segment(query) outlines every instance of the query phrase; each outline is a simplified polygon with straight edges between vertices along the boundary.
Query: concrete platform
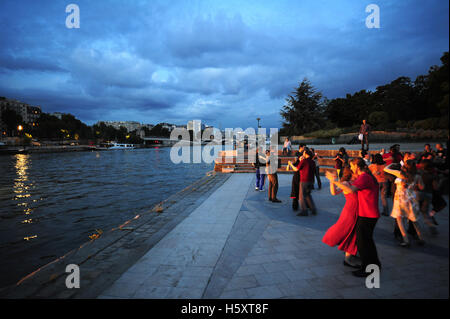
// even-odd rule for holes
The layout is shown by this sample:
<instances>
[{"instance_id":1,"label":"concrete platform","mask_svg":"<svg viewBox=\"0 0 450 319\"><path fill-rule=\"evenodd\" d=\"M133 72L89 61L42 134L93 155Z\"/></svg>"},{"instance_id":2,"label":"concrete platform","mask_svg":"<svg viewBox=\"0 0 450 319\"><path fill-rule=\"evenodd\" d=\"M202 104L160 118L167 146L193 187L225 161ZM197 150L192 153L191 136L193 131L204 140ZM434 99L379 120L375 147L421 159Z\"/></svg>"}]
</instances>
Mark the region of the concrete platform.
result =
<instances>
[{"instance_id":1,"label":"concrete platform","mask_svg":"<svg viewBox=\"0 0 450 319\"><path fill-rule=\"evenodd\" d=\"M318 209L318 216L298 217L291 207L290 192L292 175L279 175L279 186L278 197L283 203L272 203L267 200L267 192L254 191L255 174L233 174L232 176L120 277L101 293L97 298L165 298L208 299L231 298L256 299L287 298L445 298L449 298L449 264L448 207L437 215L439 235L431 236L427 228L422 224L426 242L425 246L416 246L413 240L409 249L399 247L392 234L394 221L391 217L381 217L375 230L374 236L383 269L381 273L380 288L366 288L365 279L353 277L351 273L352 269L343 265L343 252L322 243L321 239L326 231L338 218L344 203L344 196L330 196L328 181L323 177L323 190L315 190L312 195Z\"/></svg>"}]
</instances>

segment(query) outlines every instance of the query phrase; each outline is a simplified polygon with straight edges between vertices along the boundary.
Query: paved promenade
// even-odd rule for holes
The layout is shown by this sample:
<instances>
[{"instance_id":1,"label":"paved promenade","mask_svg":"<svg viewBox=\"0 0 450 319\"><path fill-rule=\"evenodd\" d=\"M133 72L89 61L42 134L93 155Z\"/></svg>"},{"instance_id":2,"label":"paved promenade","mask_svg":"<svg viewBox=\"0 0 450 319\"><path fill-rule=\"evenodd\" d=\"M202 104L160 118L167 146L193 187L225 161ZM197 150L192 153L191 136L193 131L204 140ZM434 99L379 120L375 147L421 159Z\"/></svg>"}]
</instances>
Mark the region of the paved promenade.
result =
<instances>
[{"instance_id":1,"label":"paved promenade","mask_svg":"<svg viewBox=\"0 0 450 319\"><path fill-rule=\"evenodd\" d=\"M267 192L254 191L255 174L234 174L195 209L107 288L99 294L98 298L289 298L449 298L449 264L448 207L437 215L439 235L432 237L424 225L425 246L417 246L413 240L410 248L400 248L392 235L394 219L382 216L377 225L374 236L382 266L380 288L366 289L364 278L356 278L351 275L352 269L343 265L343 252L322 243L321 238L326 231L338 218L344 203L344 196L330 196L328 181L322 177L324 189L313 191L312 195L318 209L318 216L299 217L291 208L290 192L292 175L285 174L279 175L279 185L278 198L282 200L281 205L267 201Z\"/></svg>"}]
</instances>

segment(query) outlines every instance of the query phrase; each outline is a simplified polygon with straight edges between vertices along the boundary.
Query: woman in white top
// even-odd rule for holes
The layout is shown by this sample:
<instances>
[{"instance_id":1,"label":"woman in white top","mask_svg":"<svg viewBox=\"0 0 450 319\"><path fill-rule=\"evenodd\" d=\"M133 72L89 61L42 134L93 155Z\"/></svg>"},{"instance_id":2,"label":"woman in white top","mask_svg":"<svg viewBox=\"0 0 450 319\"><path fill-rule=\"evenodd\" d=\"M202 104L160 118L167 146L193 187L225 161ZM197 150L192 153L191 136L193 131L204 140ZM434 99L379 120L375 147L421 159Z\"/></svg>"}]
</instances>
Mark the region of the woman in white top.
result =
<instances>
[{"instance_id":1,"label":"woman in white top","mask_svg":"<svg viewBox=\"0 0 450 319\"><path fill-rule=\"evenodd\" d=\"M283 150L282 151L283 155L290 155L291 151L291 143L289 139L289 138L286 137L285 140L283 147Z\"/></svg>"},{"instance_id":2,"label":"woman in white top","mask_svg":"<svg viewBox=\"0 0 450 319\"><path fill-rule=\"evenodd\" d=\"M424 185L420 175L416 174L416 170L415 161L407 160L400 170L391 169L392 164L383 169L384 171L397 177L395 181L396 187L393 203L393 208L391 213L391 217L395 218L403 238L403 241L400 245L404 247L410 247L409 239L402 221L403 217L406 218L412 222L419 238L418 244L423 245L424 243L417 221L420 210L416 196L415 191L416 188L423 189Z\"/></svg>"}]
</instances>

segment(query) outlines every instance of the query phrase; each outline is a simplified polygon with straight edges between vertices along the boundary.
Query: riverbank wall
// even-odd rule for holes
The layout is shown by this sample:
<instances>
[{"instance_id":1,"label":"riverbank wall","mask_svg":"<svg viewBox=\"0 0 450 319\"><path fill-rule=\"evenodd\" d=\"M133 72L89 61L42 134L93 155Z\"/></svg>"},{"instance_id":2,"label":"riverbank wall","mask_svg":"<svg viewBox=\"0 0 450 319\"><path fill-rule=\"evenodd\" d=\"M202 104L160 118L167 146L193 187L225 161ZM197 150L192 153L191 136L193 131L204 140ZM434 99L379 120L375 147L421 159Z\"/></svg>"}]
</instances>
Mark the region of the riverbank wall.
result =
<instances>
[{"instance_id":1,"label":"riverbank wall","mask_svg":"<svg viewBox=\"0 0 450 319\"><path fill-rule=\"evenodd\" d=\"M427 143L442 142L448 140L449 130L439 129L441 130L427 130L419 129L412 131L399 131L395 132L379 131L374 131L370 133L369 138L370 143L398 143L423 142ZM310 144L359 144L360 140L356 140L358 133L349 133L341 134L337 136L315 137L298 136L280 136L279 139L281 145L287 137L291 140L292 144L301 144L299 143Z\"/></svg>"},{"instance_id":2,"label":"riverbank wall","mask_svg":"<svg viewBox=\"0 0 450 319\"><path fill-rule=\"evenodd\" d=\"M228 173L255 173L256 169L253 167L252 158L248 153L244 153L244 156L239 160L237 150L220 152L215 161L215 166L214 170L217 172ZM335 158L339 151L331 149L323 150L316 149L315 151L318 155L319 171L322 176L328 171L335 172ZM295 156L295 150L289 155L284 155L280 149L278 155L279 164L277 173L286 174L292 174L293 170L288 168L288 161L294 163L297 159ZM350 159L357 157L360 157L360 150L347 150L346 152ZM380 150L373 150L368 152L372 155L380 152ZM413 152L418 155L420 152ZM406 152L410 150L402 150Z\"/></svg>"}]
</instances>

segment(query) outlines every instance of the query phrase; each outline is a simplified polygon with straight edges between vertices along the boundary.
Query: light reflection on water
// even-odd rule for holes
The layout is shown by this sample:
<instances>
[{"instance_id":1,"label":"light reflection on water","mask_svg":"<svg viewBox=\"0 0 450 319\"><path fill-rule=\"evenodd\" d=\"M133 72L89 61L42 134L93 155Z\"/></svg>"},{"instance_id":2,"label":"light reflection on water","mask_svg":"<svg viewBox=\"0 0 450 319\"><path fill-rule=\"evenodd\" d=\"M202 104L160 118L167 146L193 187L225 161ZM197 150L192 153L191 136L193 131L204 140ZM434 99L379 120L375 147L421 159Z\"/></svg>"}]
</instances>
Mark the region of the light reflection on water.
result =
<instances>
[{"instance_id":1,"label":"light reflection on water","mask_svg":"<svg viewBox=\"0 0 450 319\"><path fill-rule=\"evenodd\" d=\"M13 156L0 156L0 287L15 283L24 276L89 240L89 236L97 230L109 230L132 218L139 212L146 210L205 175L206 172L213 169L213 164L173 164L169 157L170 152L170 148L93 152L38 154L20 154Z\"/></svg>"}]
</instances>

